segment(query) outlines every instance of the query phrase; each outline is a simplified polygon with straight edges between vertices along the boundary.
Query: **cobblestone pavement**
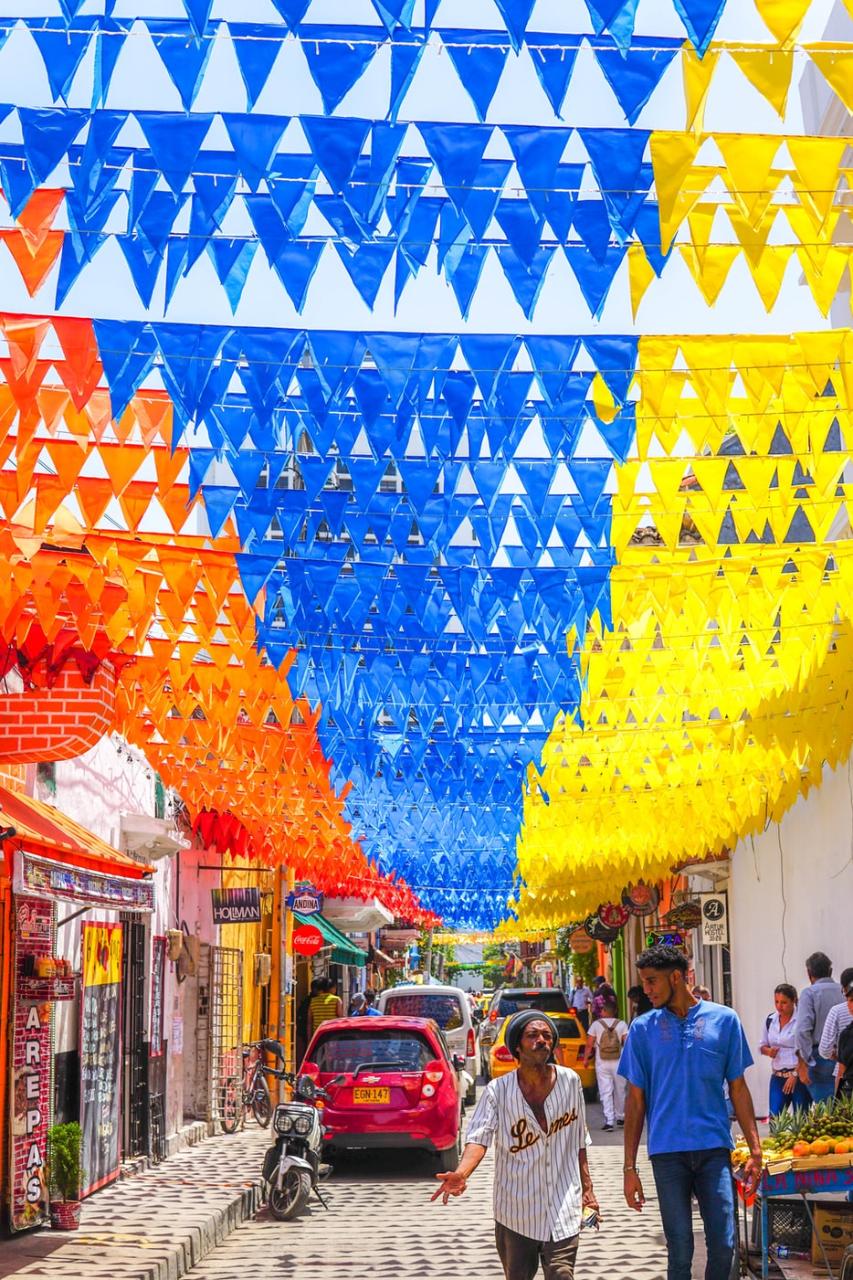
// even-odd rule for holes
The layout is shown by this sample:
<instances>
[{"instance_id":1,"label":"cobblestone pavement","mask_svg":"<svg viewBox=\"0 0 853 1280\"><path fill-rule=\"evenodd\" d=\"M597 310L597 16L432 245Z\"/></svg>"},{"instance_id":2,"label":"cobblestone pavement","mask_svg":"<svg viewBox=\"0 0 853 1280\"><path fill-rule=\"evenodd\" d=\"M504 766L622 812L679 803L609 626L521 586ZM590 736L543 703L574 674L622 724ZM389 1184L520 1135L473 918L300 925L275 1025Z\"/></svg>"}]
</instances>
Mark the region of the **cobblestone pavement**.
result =
<instances>
[{"instance_id":1,"label":"cobblestone pavement","mask_svg":"<svg viewBox=\"0 0 853 1280\"><path fill-rule=\"evenodd\" d=\"M259 1174L270 1136L253 1125L236 1135L215 1137L177 1154L157 1167L103 1189L83 1203L80 1231L70 1233L43 1230L22 1233L0 1243L0 1277L48 1277L63 1280L177 1280L256 1210L260 1200Z\"/></svg>"},{"instance_id":2,"label":"cobblestone pavement","mask_svg":"<svg viewBox=\"0 0 853 1280\"><path fill-rule=\"evenodd\" d=\"M242 1226L190 1273L190 1280L237 1280L250 1272L271 1280L331 1280L350 1276L359 1280L499 1280L501 1273L494 1245L491 1205L492 1158L488 1156L470 1182L466 1194L445 1206L430 1203L436 1168L434 1160L421 1153L352 1153L340 1161L323 1191L331 1207L329 1213L314 1200L304 1215L291 1223L276 1223L264 1209ZM600 1109L590 1107L589 1124L595 1145L590 1157L593 1176L604 1219L600 1233L584 1233L576 1272L578 1280L665 1280L665 1251L650 1167L642 1158L647 1206L641 1215L628 1209L622 1197L622 1133L602 1134ZM704 1257L699 1239L694 1267L695 1276L704 1274Z\"/></svg>"}]
</instances>

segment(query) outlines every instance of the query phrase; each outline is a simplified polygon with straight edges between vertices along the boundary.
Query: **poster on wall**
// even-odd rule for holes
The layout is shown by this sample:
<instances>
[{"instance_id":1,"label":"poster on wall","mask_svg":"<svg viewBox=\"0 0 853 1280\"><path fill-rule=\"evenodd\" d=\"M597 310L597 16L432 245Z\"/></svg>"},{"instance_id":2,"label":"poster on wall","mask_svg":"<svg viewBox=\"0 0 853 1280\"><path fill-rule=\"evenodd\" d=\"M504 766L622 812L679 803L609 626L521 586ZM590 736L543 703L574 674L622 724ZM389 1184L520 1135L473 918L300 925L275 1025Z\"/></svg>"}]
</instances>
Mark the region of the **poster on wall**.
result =
<instances>
[{"instance_id":1,"label":"poster on wall","mask_svg":"<svg viewBox=\"0 0 853 1280\"><path fill-rule=\"evenodd\" d=\"M83 1196L87 1195L115 1179L119 1172L120 1154L121 985L122 973L122 928L121 924L87 923L83 927L83 991L80 1062L81 1068L81 1124L83 1131Z\"/></svg>"},{"instance_id":2,"label":"poster on wall","mask_svg":"<svg viewBox=\"0 0 853 1280\"><path fill-rule=\"evenodd\" d=\"M15 906L15 977L11 1045L10 1132L10 1227L13 1232L36 1226L46 1219L48 1211L46 1168L46 1146L50 1117L51 1033L51 1004L26 994L33 986L24 976L34 959L52 954L53 908L48 900L18 899Z\"/></svg>"},{"instance_id":3,"label":"poster on wall","mask_svg":"<svg viewBox=\"0 0 853 1280\"><path fill-rule=\"evenodd\" d=\"M160 1057L163 1052L164 1008L163 1009L166 942L165 936L153 936L152 941L152 965L149 1048L149 1055L153 1058Z\"/></svg>"},{"instance_id":4,"label":"poster on wall","mask_svg":"<svg viewBox=\"0 0 853 1280\"><path fill-rule=\"evenodd\" d=\"M706 946L717 945L727 946L729 942L727 896L725 892L717 893L703 893L699 895L699 902L701 910L701 943Z\"/></svg>"}]
</instances>

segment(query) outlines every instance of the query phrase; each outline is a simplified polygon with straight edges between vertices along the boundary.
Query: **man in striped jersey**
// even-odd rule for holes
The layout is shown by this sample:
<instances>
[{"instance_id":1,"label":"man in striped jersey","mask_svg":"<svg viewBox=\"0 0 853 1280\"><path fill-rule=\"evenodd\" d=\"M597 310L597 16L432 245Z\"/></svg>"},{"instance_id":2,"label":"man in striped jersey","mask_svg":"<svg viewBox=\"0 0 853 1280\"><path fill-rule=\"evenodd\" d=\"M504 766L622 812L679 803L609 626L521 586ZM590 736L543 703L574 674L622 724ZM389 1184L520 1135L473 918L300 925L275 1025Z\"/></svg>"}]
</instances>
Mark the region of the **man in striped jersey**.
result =
<instances>
[{"instance_id":1,"label":"man in striped jersey","mask_svg":"<svg viewBox=\"0 0 853 1280\"><path fill-rule=\"evenodd\" d=\"M505 1037L506 1045L520 1063L517 1070L492 1081L485 1090L471 1120L462 1158L455 1172L436 1175L442 1185L432 1198L442 1197L443 1203L465 1192L467 1182L493 1143L495 1148L494 1195L495 1237L506 1280L533 1280L541 1260L546 1280L573 1280L583 1209L599 1212L587 1161L588 1136L582 1087L577 1073L554 1063L554 1050L560 1036L552 1020L537 1010L524 1010L510 1018Z\"/></svg>"}]
</instances>

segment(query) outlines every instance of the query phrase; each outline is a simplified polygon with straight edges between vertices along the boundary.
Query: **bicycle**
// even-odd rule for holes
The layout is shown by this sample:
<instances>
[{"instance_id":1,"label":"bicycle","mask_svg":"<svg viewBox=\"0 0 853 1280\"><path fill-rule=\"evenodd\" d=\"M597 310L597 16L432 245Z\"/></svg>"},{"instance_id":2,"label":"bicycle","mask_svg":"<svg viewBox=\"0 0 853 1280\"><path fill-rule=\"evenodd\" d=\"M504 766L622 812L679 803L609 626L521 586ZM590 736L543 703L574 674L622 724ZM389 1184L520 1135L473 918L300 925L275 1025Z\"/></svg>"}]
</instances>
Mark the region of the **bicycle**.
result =
<instances>
[{"instance_id":1,"label":"bicycle","mask_svg":"<svg viewBox=\"0 0 853 1280\"><path fill-rule=\"evenodd\" d=\"M242 1047L243 1067L242 1080L236 1076L228 1077L221 1086L219 1117L223 1131L228 1134L236 1132L247 1111L251 1110L260 1127L265 1128L269 1126L273 1111L271 1095L265 1076L266 1072L275 1070L265 1066L261 1055L265 1052L273 1054L278 1060L283 1060L283 1049L277 1041L261 1040ZM257 1055L252 1059L253 1050Z\"/></svg>"}]
</instances>

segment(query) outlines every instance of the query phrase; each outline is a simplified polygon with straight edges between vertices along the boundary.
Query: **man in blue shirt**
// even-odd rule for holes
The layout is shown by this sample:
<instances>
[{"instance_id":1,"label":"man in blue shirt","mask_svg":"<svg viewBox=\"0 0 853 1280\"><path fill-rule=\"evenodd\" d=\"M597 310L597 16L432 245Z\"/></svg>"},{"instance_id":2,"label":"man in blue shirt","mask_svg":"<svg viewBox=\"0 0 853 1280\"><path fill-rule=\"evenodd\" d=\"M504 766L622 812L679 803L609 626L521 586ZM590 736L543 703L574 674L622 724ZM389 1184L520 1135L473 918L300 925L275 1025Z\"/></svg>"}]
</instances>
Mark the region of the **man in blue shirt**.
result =
<instances>
[{"instance_id":1,"label":"man in blue shirt","mask_svg":"<svg viewBox=\"0 0 853 1280\"><path fill-rule=\"evenodd\" d=\"M632 1022L618 1068L628 1082L624 1135L624 1194L629 1207L641 1211L645 1200L636 1161L644 1120L648 1122L648 1145L668 1250L668 1280L690 1280L693 1251L691 1196L696 1195L704 1225L707 1248L706 1280L729 1280L735 1247L735 1221L730 1159L732 1143L723 1082L728 1082L730 1098L751 1153L744 1172L747 1192L755 1189L761 1172L762 1155L752 1101L743 1073L753 1063L739 1019L732 1009L693 996L686 982L687 960L681 951L668 945L657 945L643 952L636 962L639 976L653 1009Z\"/></svg>"}]
</instances>

